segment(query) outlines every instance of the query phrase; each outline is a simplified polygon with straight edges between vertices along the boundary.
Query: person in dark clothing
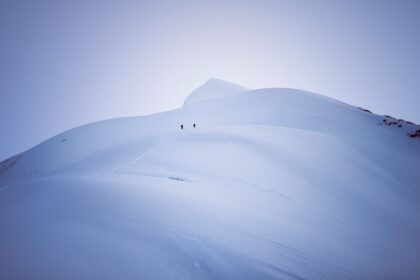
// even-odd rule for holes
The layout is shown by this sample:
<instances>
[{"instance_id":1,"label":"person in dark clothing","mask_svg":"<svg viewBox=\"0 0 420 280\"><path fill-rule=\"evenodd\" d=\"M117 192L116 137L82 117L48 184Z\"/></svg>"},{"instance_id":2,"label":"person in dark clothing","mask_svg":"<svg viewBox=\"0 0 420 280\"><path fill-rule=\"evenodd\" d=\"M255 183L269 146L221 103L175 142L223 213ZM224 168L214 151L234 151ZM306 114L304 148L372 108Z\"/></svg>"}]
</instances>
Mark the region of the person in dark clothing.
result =
<instances>
[{"instance_id":1,"label":"person in dark clothing","mask_svg":"<svg viewBox=\"0 0 420 280\"><path fill-rule=\"evenodd\" d=\"M195 122L193 125L193 128L197 127L196 126Z\"/></svg>"},{"instance_id":2,"label":"person in dark clothing","mask_svg":"<svg viewBox=\"0 0 420 280\"><path fill-rule=\"evenodd\" d=\"M183 130L183 124L181 124L181 130Z\"/></svg>"}]
</instances>

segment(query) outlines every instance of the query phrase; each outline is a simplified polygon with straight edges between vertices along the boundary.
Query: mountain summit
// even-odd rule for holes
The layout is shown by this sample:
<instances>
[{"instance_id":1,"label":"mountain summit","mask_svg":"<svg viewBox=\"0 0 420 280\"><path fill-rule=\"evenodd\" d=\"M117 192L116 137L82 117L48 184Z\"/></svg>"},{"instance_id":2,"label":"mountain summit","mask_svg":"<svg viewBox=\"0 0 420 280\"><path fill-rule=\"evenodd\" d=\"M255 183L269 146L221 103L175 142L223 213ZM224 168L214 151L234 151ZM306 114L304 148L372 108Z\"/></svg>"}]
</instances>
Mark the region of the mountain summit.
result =
<instances>
[{"instance_id":1,"label":"mountain summit","mask_svg":"<svg viewBox=\"0 0 420 280\"><path fill-rule=\"evenodd\" d=\"M189 95L185 101L185 105L197 102L209 100L219 99L233 97L241 93L248 91L249 89L223 80L217 79L210 79L203 85L195 90Z\"/></svg>"},{"instance_id":2,"label":"mountain summit","mask_svg":"<svg viewBox=\"0 0 420 280\"><path fill-rule=\"evenodd\" d=\"M415 133L420 127L412 123L375 114L320 95L293 89L261 89L251 90L226 82L212 79L192 93L180 109L149 116L115 119L90 124L64 132L27 151L0 163L0 279L307 279L418 279L420 274L420 172L420 142Z\"/></svg>"}]
</instances>

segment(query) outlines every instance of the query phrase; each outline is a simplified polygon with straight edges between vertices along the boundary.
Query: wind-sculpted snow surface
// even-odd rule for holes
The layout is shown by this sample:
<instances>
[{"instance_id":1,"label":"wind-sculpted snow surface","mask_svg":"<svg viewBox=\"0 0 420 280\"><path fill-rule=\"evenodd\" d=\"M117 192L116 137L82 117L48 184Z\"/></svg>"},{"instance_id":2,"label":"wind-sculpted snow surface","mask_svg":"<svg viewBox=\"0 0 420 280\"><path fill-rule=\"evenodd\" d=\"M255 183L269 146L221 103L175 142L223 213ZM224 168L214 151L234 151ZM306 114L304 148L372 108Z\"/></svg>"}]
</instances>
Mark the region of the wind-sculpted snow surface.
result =
<instances>
[{"instance_id":1,"label":"wind-sculpted snow surface","mask_svg":"<svg viewBox=\"0 0 420 280\"><path fill-rule=\"evenodd\" d=\"M232 84L213 80L199 90L199 94L177 110L145 117L118 119L91 124L65 132L1 164L0 179L0 279L419 279L420 270L420 140L406 136L417 127L408 123L394 129L382 124L382 117L319 95L291 89L271 89L232 91Z\"/></svg>"}]
</instances>

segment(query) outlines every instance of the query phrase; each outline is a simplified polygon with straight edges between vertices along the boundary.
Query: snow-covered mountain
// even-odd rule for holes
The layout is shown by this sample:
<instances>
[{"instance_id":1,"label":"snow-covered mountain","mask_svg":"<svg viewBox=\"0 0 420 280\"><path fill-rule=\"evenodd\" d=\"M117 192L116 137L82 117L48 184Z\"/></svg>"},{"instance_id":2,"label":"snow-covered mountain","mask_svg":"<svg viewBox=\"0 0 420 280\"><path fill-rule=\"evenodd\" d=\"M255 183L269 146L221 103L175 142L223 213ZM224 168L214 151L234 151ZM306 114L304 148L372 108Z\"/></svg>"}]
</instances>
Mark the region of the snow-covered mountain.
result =
<instances>
[{"instance_id":1,"label":"snow-covered mountain","mask_svg":"<svg viewBox=\"0 0 420 280\"><path fill-rule=\"evenodd\" d=\"M310 279L420 279L420 140L415 133L420 127L405 121L377 115L320 95L293 89L265 89L251 90L223 81L212 79L189 96L181 109L149 116L117 119L90 124L62 133L23 153L0 163L0 279Z\"/></svg>"}]
</instances>

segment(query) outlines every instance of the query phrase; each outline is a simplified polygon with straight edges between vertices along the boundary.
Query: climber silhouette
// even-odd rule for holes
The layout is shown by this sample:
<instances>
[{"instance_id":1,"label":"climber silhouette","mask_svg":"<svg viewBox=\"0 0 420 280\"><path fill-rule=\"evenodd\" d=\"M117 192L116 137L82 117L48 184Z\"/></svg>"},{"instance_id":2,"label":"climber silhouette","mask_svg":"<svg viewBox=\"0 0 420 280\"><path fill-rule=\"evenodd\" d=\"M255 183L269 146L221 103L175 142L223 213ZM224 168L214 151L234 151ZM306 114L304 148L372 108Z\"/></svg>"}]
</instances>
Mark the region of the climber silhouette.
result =
<instances>
[{"instance_id":1,"label":"climber silhouette","mask_svg":"<svg viewBox=\"0 0 420 280\"><path fill-rule=\"evenodd\" d=\"M181 124L181 130L183 130L183 124Z\"/></svg>"},{"instance_id":2,"label":"climber silhouette","mask_svg":"<svg viewBox=\"0 0 420 280\"><path fill-rule=\"evenodd\" d=\"M195 122L193 125L193 128L197 127L196 126Z\"/></svg>"}]
</instances>

